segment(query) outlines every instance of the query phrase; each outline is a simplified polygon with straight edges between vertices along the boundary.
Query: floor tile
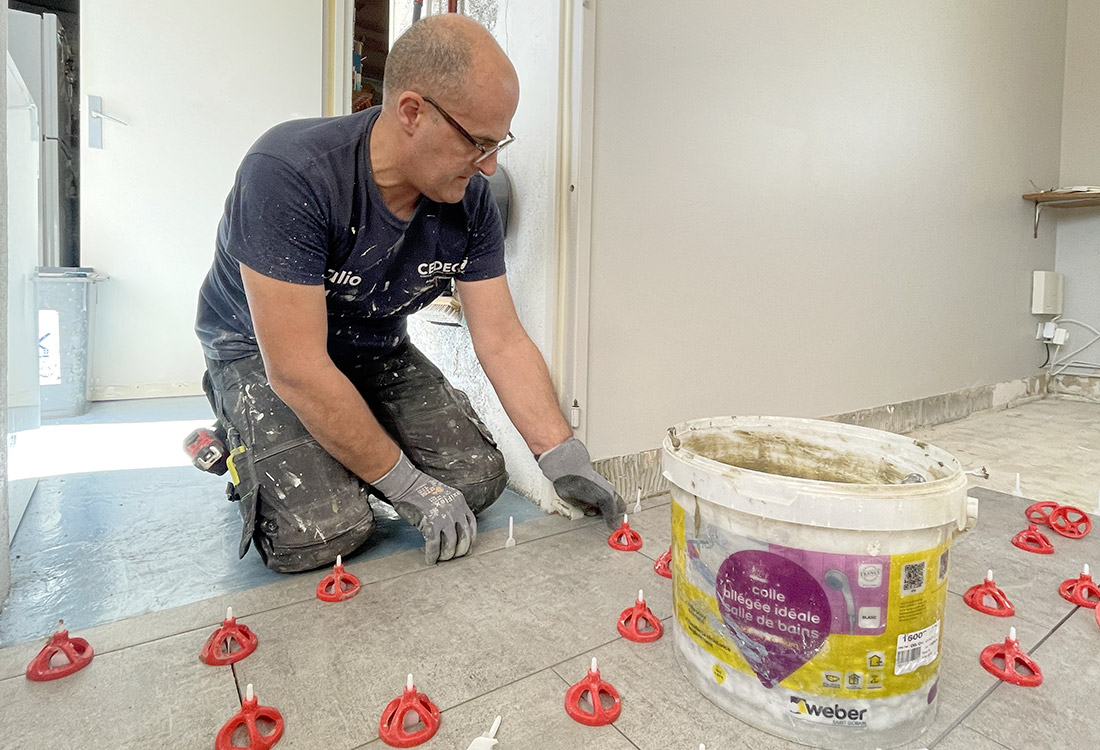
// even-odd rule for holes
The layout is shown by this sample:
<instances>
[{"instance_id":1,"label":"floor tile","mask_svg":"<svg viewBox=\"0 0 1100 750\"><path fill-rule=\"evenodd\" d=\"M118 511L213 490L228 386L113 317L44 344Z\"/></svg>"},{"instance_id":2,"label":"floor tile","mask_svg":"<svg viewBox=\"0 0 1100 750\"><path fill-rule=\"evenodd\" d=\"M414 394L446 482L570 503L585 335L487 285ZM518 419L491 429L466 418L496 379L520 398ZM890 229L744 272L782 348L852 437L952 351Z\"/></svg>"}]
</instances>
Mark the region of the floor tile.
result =
<instances>
[{"instance_id":1,"label":"floor tile","mask_svg":"<svg viewBox=\"0 0 1100 750\"><path fill-rule=\"evenodd\" d=\"M262 686L302 732L286 739L286 748L350 748L374 739L374 727L361 721L364 715L377 717L385 705L401 691L407 673L444 710L544 669L583 650L620 638L615 626L619 613L634 601L640 582L653 579L652 563L642 555L618 553L582 528L381 582L365 586L355 598L333 606L308 601L251 617L248 623L261 639L260 650L236 666L239 678ZM670 595L658 590L646 597L658 616L671 614Z\"/></svg>"},{"instance_id":2,"label":"floor tile","mask_svg":"<svg viewBox=\"0 0 1100 750\"><path fill-rule=\"evenodd\" d=\"M3 707L0 750L27 750L34 747L55 750L88 750L93 747L115 750L147 750L151 748L212 748L217 730L241 708L231 667L209 667L198 660L199 647L193 638L177 637L119 652L95 655L91 663L79 672L54 681L37 683L20 676L0 681L0 703Z\"/></svg>"},{"instance_id":3,"label":"floor tile","mask_svg":"<svg viewBox=\"0 0 1100 750\"><path fill-rule=\"evenodd\" d=\"M236 617L243 618L296 603L315 600L316 587L325 570L301 574L277 576L274 583L224 594L193 603L137 617L132 617L85 629L66 623L74 635L87 639L99 654L195 630L211 631L221 623L228 607L232 607ZM346 569L365 583L377 582L426 570L422 550L418 547L380 557L367 553L357 556L346 564ZM534 540L582 529L593 524L603 524L597 519L569 520L557 515L541 515L514 527L519 547ZM55 620L32 640L0 650L0 679L23 674L25 667L56 628ZM506 518L503 526L480 532L471 554L475 556L503 549L508 536Z\"/></svg>"},{"instance_id":4,"label":"floor tile","mask_svg":"<svg viewBox=\"0 0 1100 750\"><path fill-rule=\"evenodd\" d=\"M0 647L35 639L53 630L58 618L64 618L70 627L85 630L101 624L286 580L287 576L267 570L254 549L238 560L240 520L235 505L224 500L225 479L197 471L192 467L72 475L41 480L12 547L12 591L0 615ZM347 562L372 561L423 546L421 534L386 507L378 507L376 528L368 545L349 558ZM481 515L478 529L483 533L507 526L510 515L518 524L548 517L526 499L508 490L500 500Z\"/></svg>"},{"instance_id":5,"label":"floor tile","mask_svg":"<svg viewBox=\"0 0 1100 750\"><path fill-rule=\"evenodd\" d=\"M669 621L665 636L655 643L640 644L621 639L581 655L553 668L567 685L577 682L587 674L592 657L596 657L601 676L618 690L622 703L622 714L614 724L640 750L668 750L675 747L696 750L704 742L708 748L754 748L758 750L772 750L801 747L796 744L762 732L740 721L703 697L683 675L674 653Z\"/></svg>"},{"instance_id":6,"label":"floor tile","mask_svg":"<svg viewBox=\"0 0 1100 750\"><path fill-rule=\"evenodd\" d=\"M1100 533L1090 534L1082 539L1067 539L1047 528L1044 532L1056 550L1053 554L1045 555L1028 552L1011 545L1011 537L1028 526L1024 511L1033 501L975 487L969 493L980 500L978 524L974 529L957 537L952 546L949 590L961 595L971 587L984 581L989 569L993 569L995 582L1006 594L1015 607L1018 619L1038 625L1045 631L1050 629L1074 607L1059 596L1058 587L1066 578L1076 578L1081 572L1083 563L1091 562L1093 568L1100 572Z\"/></svg>"},{"instance_id":7,"label":"floor tile","mask_svg":"<svg viewBox=\"0 0 1100 750\"><path fill-rule=\"evenodd\" d=\"M1100 683L1100 630L1092 610L1080 608L1040 646L1025 649L1042 670L1043 682L1039 687L1029 688L1003 683L963 721L963 725L1011 748L1067 748L1094 747L1100 744L1100 725L1095 720L1097 687Z\"/></svg>"},{"instance_id":8,"label":"floor tile","mask_svg":"<svg viewBox=\"0 0 1100 750\"><path fill-rule=\"evenodd\" d=\"M442 712L440 729L432 739L418 747L424 750L466 750L474 738L484 735L491 727L494 717L499 715L502 719L496 738L501 749L513 748L525 750L634 750L634 746L613 726L591 727L577 723L568 717L564 709L564 694L569 685L552 671L547 669L451 709ZM383 750L389 747L379 738L355 750Z\"/></svg>"}]
</instances>

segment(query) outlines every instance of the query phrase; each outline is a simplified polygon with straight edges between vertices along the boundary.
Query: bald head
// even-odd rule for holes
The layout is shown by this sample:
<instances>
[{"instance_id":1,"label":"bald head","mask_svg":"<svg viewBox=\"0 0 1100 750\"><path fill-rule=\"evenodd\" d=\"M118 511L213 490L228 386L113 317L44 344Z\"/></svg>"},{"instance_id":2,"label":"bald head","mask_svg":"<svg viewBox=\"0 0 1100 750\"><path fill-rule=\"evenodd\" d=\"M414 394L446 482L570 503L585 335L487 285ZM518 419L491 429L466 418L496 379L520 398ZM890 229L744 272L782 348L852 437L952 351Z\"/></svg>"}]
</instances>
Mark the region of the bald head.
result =
<instances>
[{"instance_id":1,"label":"bald head","mask_svg":"<svg viewBox=\"0 0 1100 750\"><path fill-rule=\"evenodd\" d=\"M486 76L503 81L515 82L515 72L503 51L489 32L477 22L461 14L450 13L427 17L415 23L394 43L386 61L383 86L383 108L387 109L395 105L398 96L404 91L413 91L447 101L458 101L467 94L475 77Z\"/></svg>"}]
</instances>

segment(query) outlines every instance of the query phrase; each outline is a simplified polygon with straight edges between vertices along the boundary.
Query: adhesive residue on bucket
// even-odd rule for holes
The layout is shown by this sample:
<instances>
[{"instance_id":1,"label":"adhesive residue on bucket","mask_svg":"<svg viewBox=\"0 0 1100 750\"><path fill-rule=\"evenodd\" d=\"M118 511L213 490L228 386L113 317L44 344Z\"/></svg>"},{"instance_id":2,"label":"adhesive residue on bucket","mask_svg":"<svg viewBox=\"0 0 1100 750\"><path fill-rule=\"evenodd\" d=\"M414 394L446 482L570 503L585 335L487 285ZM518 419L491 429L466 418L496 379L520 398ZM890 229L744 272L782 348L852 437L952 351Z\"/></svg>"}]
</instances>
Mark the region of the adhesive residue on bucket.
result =
<instances>
[{"instance_id":1,"label":"adhesive residue on bucket","mask_svg":"<svg viewBox=\"0 0 1100 750\"><path fill-rule=\"evenodd\" d=\"M691 431L682 436L682 450L734 467L772 475L836 483L869 484L902 484L907 476L919 472L890 456L870 457L847 450L844 441L828 444L794 435L783 429L739 429L727 433L713 430ZM924 479L948 477L950 473L946 465L937 460L930 469L932 476ZM912 441L913 448L926 450L927 444Z\"/></svg>"},{"instance_id":2,"label":"adhesive residue on bucket","mask_svg":"<svg viewBox=\"0 0 1100 750\"><path fill-rule=\"evenodd\" d=\"M827 422L784 418L727 417L686 423L671 429L663 447L663 470L672 485L673 570L675 611L674 642L686 676L712 701L744 721L785 738L825 748L874 748L901 745L918 735L933 721L951 538L967 526L966 480L958 463L942 450L889 433Z\"/></svg>"}]
</instances>

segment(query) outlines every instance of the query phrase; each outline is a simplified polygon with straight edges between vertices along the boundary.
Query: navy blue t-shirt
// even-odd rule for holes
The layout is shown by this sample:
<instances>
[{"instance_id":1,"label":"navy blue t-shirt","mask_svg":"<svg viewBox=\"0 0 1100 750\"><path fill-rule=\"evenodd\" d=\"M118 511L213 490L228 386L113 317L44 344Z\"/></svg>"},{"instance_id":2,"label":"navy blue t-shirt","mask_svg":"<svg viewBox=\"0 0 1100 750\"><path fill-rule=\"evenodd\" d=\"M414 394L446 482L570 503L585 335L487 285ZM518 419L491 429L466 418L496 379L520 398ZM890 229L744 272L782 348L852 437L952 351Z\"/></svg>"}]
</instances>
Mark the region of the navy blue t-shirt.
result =
<instances>
[{"instance_id":1,"label":"navy blue t-shirt","mask_svg":"<svg viewBox=\"0 0 1100 750\"><path fill-rule=\"evenodd\" d=\"M407 341L406 316L426 306L449 287L451 279L476 282L505 274L503 237L500 216L486 181L480 174L471 179L461 203L441 204L421 196L411 220L401 221L385 207L374 180L369 157L369 135L381 108L375 107L353 115L290 121L272 128L254 144L239 168L218 229L214 262L200 290L196 330L206 356L214 360L231 360L259 353L238 262L268 277L299 284L326 286L328 318L328 352L337 366L344 367L391 352Z\"/></svg>"}]
</instances>

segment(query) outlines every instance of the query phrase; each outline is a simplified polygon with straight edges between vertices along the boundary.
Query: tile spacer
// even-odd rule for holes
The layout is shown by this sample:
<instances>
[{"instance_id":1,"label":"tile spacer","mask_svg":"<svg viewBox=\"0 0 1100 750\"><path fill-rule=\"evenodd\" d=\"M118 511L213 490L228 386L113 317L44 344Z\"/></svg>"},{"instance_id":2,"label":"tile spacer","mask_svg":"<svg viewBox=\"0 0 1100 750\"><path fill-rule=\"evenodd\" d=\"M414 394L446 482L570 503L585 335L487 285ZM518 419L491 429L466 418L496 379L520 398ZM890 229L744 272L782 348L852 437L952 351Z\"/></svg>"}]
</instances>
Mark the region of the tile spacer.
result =
<instances>
[{"instance_id":1,"label":"tile spacer","mask_svg":"<svg viewBox=\"0 0 1100 750\"><path fill-rule=\"evenodd\" d=\"M609 536L608 543L612 548L622 551L636 551L642 548L642 538L638 532L630 528L627 515L624 515L624 519L622 525Z\"/></svg>"},{"instance_id":2,"label":"tile spacer","mask_svg":"<svg viewBox=\"0 0 1100 750\"><path fill-rule=\"evenodd\" d=\"M1042 683L1042 673L1037 663L1021 650L1016 635L1016 630L1013 626L1004 642L988 646L981 652L980 662L987 671L1002 680L1017 685L1027 687L1036 687ZM1019 671L1021 665L1027 672Z\"/></svg>"},{"instance_id":3,"label":"tile spacer","mask_svg":"<svg viewBox=\"0 0 1100 750\"><path fill-rule=\"evenodd\" d=\"M1045 535L1039 532L1035 524L1029 524L1028 528L1016 534L1011 540L1013 545L1026 551L1041 554L1052 554L1054 549L1049 540Z\"/></svg>"},{"instance_id":4,"label":"tile spacer","mask_svg":"<svg viewBox=\"0 0 1100 750\"><path fill-rule=\"evenodd\" d=\"M1068 601L1078 606L1095 609L1100 602L1100 587L1093 580L1090 574L1089 564L1085 564L1081 575L1077 578L1064 580L1059 587L1059 594Z\"/></svg>"},{"instance_id":5,"label":"tile spacer","mask_svg":"<svg viewBox=\"0 0 1100 750\"><path fill-rule=\"evenodd\" d=\"M425 694L418 691L413 682L413 676L409 673L405 689L402 695L392 700L385 708L379 722L379 736L388 746L403 748L413 747L427 741L438 731L440 724L440 711ZM424 728L411 732L405 728L406 718L410 713L415 714Z\"/></svg>"},{"instance_id":6,"label":"tile spacer","mask_svg":"<svg viewBox=\"0 0 1100 750\"><path fill-rule=\"evenodd\" d=\"M646 643L658 640L663 635L663 627L659 619L655 617L645 602L643 592L640 588L635 604L622 612L618 619L617 627L620 634L629 640L642 643Z\"/></svg>"},{"instance_id":7,"label":"tile spacer","mask_svg":"<svg viewBox=\"0 0 1100 750\"><path fill-rule=\"evenodd\" d=\"M667 578L672 578L672 573L670 568L671 560L671 545L669 550L658 557L653 566L656 573L661 576Z\"/></svg>"},{"instance_id":8,"label":"tile spacer","mask_svg":"<svg viewBox=\"0 0 1100 750\"><path fill-rule=\"evenodd\" d=\"M280 741L284 727L283 717L276 709L266 706L259 706L253 692L253 685L249 683L246 689L246 695L239 712L226 722L215 736L215 750L268 750ZM234 733L242 726L246 729L248 736L248 744L243 746L236 744L233 740ZM273 726L269 732L264 732L258 724L258 719Z\"/></svg>"},{"instance_id":9,"label":"tile spacer","mask_svg":"<svg viewBox=\"0 0 1100 750\"><path fill-rule=\"evenodd\" d=\"M1091 520L1085 512L1073 506L1059 506L1050 513L1049 523L1050 527L1059 534L1068 538L1081 538L1089 534L1091 530Z\"/></svg>"},{"instance_id":10,"label":"tile spacer","mask_svg":"<svg viewBox=\"0 0 1100 750\"><path fill-rule=\"evenodd\" d=\"M342 563L342 556L338 555L332 573L324 577L318 584L316 591L317 598L326 602L339 602L352 598L360 591L361 585L358 578L352 574L346 572Z\"/></svg>"},{"instance_id":11,"label":"tile spacer","mask_svg":"<svg viewBox=\"0 0 1100 750\"><path fill-rule=\"evenodd\" d=\"M235 663L243 659L255 651L258 641L257 637L246 625L238 624L232 614L232 608L229 607L223 624L211 634L200 652L200 659L208 665L219 666Z\"/></svg>"},{"instance_id":12,"label":"tile spacer","mask_svg":"<svg viewBox=\"0 0 1100 750\"><path fill-rule=\"evenodd\" d=\"M619 718L621 711L621 701L618 691L609 683L601 679L595 656L593 657L590 669L586 676L567 690L565 698L565 709L568 715L576 721L589 726L600 726L612 723ZM603 707L602 696L608 696L612 701L610 707ZM591 705L591 711L581 705L581 700L586 696Z\"/></svg>"},{"instance_id":13,"label":"tile spacer","mask_svg":"<svg viewBox=\"0 0 1100 750\"><path fill-rule=\"evenodd\" d=\"M1014 606L1003 591L994 582L992 570L989 570L985 581L968 589L963 596L965 603L972 608L983 613L999 617L1009 617L1015 613ZM992 604L986 604L986 597L992 598Z\"/></svg>"},{"instance_id":14,"label":"tile spacer","mask_svg":"<svg viewBox=\"0 0 1100 750\"><path fill-rule=\"evenodd\" d=\"M486 735L477 737L472 741L467 750L491 750L499 745L499 741L495 737L501 722L501 716L497 715L489 731Z\"/></svg>"},{"instance_id":15,"label":"tile spacer","mask_svg":"<svg viewBox=\"0 0 1100 750\"><path fill-rule=\"evenodd\" d=\"M47 681L61 678L73 674L88 665L94 657L94 650L86 640L81 638L71 638L63 626L63 621L59 621L57 630L48 642L26 668L26 678L33 681ZM61 655L68 660L67 664L54 666L50 663L56 655Z\"/></svg>"},{"instance_id":16,"label":"tile spacer","mask_svg":"<svg viewBox=\"0 0 1100 750\"><path fill-rule=\"evenodd\" d=\"M1058 503L1051 501L1044 501L1032 504L1025 510L1025 514L1029 522L1038 525L1044 526L1049 525L1051 512L1058 507Z\"/></svg>"}]
</instances>

